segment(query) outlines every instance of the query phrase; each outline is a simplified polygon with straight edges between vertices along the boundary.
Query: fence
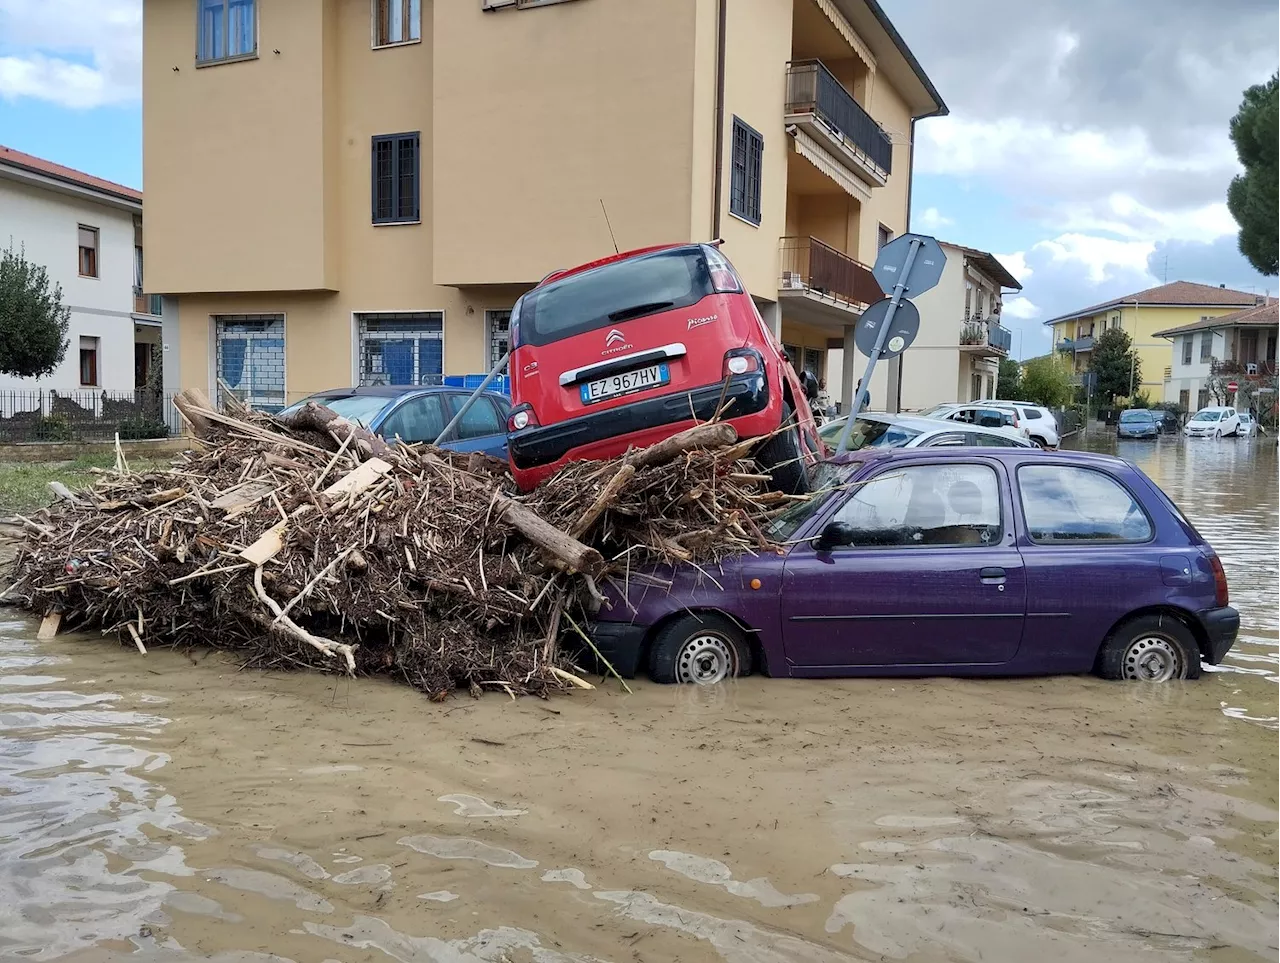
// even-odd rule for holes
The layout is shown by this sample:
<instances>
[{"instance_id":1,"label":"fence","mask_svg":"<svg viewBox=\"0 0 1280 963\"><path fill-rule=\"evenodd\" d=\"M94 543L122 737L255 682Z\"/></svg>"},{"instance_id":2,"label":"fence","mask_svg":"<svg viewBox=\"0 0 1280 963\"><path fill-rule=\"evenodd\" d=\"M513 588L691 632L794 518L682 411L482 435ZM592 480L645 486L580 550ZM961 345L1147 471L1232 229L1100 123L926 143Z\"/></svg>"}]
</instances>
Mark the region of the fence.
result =
<instances>
[{"instance_id":1,"label":"fence","mask_svg":"<svg viewBox=\"0 0 1280 963\"><path fill-rule=\"evenodd\" d=\"M122 439L160 438L181 432L180 418L172 404L172 396L143 390L128 392L96 391L64 392L50 391L0 391L0 443L40 442L111 441L118 433Z\"/></svg>"}]
</instances>

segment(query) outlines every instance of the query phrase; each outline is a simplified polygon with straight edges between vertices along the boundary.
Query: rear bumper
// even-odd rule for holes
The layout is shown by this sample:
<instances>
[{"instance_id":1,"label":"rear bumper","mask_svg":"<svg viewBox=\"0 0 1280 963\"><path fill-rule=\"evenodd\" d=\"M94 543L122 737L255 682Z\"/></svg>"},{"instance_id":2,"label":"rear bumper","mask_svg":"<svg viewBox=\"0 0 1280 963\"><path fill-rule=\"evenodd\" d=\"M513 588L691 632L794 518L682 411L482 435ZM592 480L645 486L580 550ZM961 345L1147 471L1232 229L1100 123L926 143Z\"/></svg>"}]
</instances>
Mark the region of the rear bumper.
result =
<instances>
[{"instance_id":1,"label":"rear bumper","mask_svg":"<svg viewBox=\"0 0 1280 963\"><path fill-rule=\"evenodd\" d=\"M1235 643L1239 631L1240 619L1238 611L1230 606L1200 611L1198 617L1208 641L1208 652L1204 654L1203 661L1214 665L1218 664Z\"/></svg>"},{"instance_id":2,"label":"rear bumper","mask_svg":"<svg viewBox=\"0 0 1280 963\"><path fill-rule=\"evenodd\" d=\"M623 678L633 678L639 671L647 627L623 622L597 622L587 626L587 633L601 654ZM589 647L579 639L580 647L578 651L581 662L585 667L593 667L602 674L609 671Z\"/></svg>"},{"instance_id":3,"label":"rear bumper","mask_svg":"<svg viewBox=\"0 0 1280 963\"><path fill-rule=\"evenodd\" d=\"M765 411L770 401L769 384L763 371L732 377L727 390L719 383L691 390L684 390L619 406L543 427L530 428L510 434L508 444L512 468L518 472L556 464L576 450L613 438L619 438L619 447L612 455L620 454L628 447L622 436L665 425L692 420L708 421L715 416L719 405L734 402L728 409L728 421L732 424L740 417ZM609 457L597 451L596 457Z\"/></svg>"}]
</instances>

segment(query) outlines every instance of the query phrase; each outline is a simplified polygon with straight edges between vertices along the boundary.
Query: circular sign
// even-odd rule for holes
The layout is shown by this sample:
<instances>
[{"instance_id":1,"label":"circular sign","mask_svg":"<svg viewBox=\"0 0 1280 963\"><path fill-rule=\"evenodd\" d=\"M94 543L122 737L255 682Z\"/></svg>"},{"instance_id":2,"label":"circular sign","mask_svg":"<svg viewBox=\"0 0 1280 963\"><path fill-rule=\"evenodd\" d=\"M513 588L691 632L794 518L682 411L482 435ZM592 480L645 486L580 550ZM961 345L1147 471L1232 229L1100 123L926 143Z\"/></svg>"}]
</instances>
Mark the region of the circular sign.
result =
<instances>
[{"instance_id":1,"label":"circular sign","mask_svg":"<svg viewBox=\"0 0 1280 963\"><path fill-rule=\"evenodd\" d=\"M1236 392L1239 386L1237 382L1232 381L1226 385L1228 391L1232 392Z\"/></svg>"},{"instance_id":2,"label":"circular sign","mask_svg":"<svg viewBox=\"0 0 1280 963\"><path fill-rule=\"evenodd\" d=\"M919 332L920 316L918 308L909 300L901 299L891 321L878 358L884 359L899 355L911 345ZM855 345L862 354L872 357L892 299L884 298L870 305L858 320L855 327Z\"/></svg>"}]
</instances>

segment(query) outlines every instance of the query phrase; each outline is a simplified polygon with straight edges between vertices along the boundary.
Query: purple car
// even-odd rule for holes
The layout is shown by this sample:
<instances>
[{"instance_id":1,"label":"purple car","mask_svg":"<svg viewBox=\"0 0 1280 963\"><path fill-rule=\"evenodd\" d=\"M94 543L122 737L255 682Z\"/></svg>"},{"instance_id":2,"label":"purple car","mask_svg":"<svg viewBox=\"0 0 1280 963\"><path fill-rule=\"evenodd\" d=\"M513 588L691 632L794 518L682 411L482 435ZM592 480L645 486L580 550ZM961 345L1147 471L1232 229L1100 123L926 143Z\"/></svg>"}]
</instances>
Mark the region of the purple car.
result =
<instances>
[{"instance_id":1,"label":"purple car","mask_svg":"<svg viewBox=\"0 0 1280 963\"><path fill-rule=\"evenodd\" d=\"M1219 558L1167 496L1135 466L1114 456L977 447L972 449L867 449L820 464L814 486L828 493L793 507L771 521L770 537L789 546L784 552L738 555L703 573L689 566L655 570L671 587L632 577L629 590L613 583L591 629L596 646L622 675L634 675L643 665L657 682L712 684L758 667L769 676L1029 675L1096 671L1105 678L1156 681L1197 678L1203 662L1217 664L1233 644L1240 624Z\"/></svg>"}]
</instances>

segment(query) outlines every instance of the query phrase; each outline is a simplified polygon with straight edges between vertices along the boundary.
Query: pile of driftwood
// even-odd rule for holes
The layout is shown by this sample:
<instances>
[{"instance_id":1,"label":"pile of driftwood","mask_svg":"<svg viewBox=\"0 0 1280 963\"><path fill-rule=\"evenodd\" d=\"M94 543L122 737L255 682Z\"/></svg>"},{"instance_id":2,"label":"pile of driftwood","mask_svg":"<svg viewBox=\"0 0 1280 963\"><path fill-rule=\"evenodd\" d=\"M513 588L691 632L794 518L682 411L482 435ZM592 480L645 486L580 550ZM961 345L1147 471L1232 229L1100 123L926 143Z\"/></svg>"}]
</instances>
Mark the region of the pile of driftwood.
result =
<instances>
[{"instance_id":1,"label":"pile of driftwood","mask_svg":"<svg viewBox=\"0 0 1280 963\"><path fill-rule=\"evenodd\" d=\"M427 447L390 444L314 403L284 422L240 409L218 413L202 394L186 392L176 402L193 429L194 445L166 471L132 472L123 461L84 492L61 491L62 499L38 515L11 520L21 530L7 599L45 617L45 634L64 626L98 629L136 647L209 645L242 653L248 665L313 667L395 677L439 699L461 686L476 694L491 686L512 695L587 685L561 638L589 646L581 627L602 602L605 580L626 578L656 563L712 564L727 553L774 549L763 528L794 497L770 492L748 458L753 442L739 442L730 425L709 423L612 461L574 463L529 495L519 496L502 461Z\"/></svg>"}]
</instances>

